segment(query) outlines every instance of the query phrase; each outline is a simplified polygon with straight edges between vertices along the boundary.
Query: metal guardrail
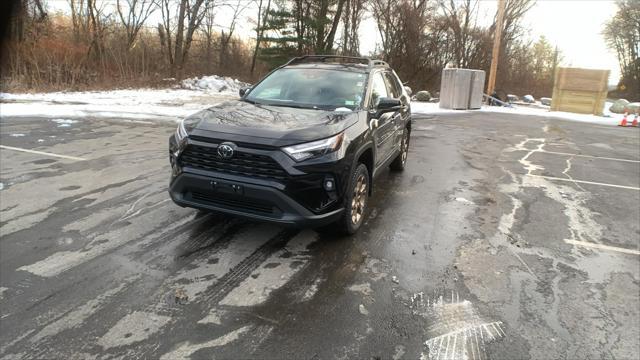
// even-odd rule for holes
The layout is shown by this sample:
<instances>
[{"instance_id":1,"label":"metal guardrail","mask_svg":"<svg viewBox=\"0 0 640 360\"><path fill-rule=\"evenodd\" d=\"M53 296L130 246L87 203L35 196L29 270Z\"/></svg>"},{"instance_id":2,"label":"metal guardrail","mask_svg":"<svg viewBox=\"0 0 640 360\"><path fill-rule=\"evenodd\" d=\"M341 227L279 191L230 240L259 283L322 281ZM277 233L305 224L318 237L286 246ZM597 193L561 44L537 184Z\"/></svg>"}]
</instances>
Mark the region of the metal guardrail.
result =
<instances>
[{"instance_id":1,"label":"metal guardrail","mask_svg":"<svg viewBox=\"0 0 640 360\"><path fill-rule=\"evenodd\" d=\"M513 108L515 107L511 104L507 102L504 102L499 99L486 94L483 94L484 97L488 99L490 99L505 107L508 107Z\"/></svg>"}]
</instances>

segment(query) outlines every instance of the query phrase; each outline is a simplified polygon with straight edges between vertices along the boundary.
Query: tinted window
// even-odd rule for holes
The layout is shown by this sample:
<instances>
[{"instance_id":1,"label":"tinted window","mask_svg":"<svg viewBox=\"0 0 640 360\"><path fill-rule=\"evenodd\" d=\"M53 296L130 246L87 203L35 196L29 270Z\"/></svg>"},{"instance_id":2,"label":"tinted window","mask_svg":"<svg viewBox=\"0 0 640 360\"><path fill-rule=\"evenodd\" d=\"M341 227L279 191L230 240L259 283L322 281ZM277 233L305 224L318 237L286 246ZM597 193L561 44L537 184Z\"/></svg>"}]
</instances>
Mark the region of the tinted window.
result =
<instances>
[{"instance_id":1,"label":"tinted window","mask_svg":"<svg viewBox=\"0 0 640 360\"><path fill-rule=\"evenodd\" d=\"M360 106L363 98L367 75L359 72L309 68L283 68L274 72L253 88L248 95L247 99L254 102L271 105L332 109L343 107L353 109Z\"/></svg>"},{"instance_id":2,"label":"tinted window","mask_svg":"<svg viewBox=\"0 0 640 360\"><path fill-rule=\"evenodd\" d=\"M382 75L382 73L378 72L373 75L372 84L371 100L370 104L375 107L381 97L388 97L387 87Z\"/></svg>"},{"instance_id":3,"label":"tinted window","mask_svg":"<svg viewBox=\"0 0 640 360\"><path fill-rule=\"evenodd\" d=\"M393 74L389 72L385 72L384 75L389 91L390 97L397 98L398 98L402 95L402 91L398 83L398 82Z\"/></svg>"}]
</instances>

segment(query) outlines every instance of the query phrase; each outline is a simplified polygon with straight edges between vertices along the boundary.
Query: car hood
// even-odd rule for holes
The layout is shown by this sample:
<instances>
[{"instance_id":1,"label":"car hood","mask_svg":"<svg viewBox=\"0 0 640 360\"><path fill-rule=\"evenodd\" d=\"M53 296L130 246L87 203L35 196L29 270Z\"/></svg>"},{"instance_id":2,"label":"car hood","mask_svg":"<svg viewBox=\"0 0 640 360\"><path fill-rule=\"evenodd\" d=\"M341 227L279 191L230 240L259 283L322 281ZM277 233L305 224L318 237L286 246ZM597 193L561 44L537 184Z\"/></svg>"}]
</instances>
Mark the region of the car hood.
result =
<instances>
[{"instance_id":1,"label":"car hood","mask_svg":"<svg viewBox=\"0 0 640 360\"><path fill-rule=\"evenodd\" d=\"M235 100L222 103L197 113L189 117L185 121L190 129L190 133L194 135L215 137L216 138L225 137L225 140L262 143L280 146L319 139L333 135L342 131L355 123L358 118L358 112L346 111L329 111L253 104L248 102Z\"/></svg>"}]
</instances>

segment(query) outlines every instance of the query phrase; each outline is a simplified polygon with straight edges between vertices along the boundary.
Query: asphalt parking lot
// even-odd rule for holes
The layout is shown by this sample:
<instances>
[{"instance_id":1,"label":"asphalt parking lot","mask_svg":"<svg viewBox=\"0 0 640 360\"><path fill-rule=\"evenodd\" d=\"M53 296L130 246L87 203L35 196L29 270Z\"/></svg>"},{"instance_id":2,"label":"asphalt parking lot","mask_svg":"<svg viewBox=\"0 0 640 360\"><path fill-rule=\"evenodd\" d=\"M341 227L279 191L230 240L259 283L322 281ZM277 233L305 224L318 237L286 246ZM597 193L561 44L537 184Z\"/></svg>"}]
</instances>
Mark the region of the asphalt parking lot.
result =
<instances>
[{"instance_id":1,"label":"asphalt parking lot","mask_svg":"<svg viewBox=\"0 0 640 360\"><path fill-rule=\"evenodd\" d=\"M64 123L36 118L1 118L0 130L0 357L5 358L279 358L390 358L467 359L638 358L640 354L640 130L563 121L555 118L479 112L415 117L407 170L403 174L383 173L376 183L366 224L356 236L342 238L183 209L173 204L167 194L168 177L167 140L176 124L115 120L86 120Z\"/></svg>"}]
</instances>

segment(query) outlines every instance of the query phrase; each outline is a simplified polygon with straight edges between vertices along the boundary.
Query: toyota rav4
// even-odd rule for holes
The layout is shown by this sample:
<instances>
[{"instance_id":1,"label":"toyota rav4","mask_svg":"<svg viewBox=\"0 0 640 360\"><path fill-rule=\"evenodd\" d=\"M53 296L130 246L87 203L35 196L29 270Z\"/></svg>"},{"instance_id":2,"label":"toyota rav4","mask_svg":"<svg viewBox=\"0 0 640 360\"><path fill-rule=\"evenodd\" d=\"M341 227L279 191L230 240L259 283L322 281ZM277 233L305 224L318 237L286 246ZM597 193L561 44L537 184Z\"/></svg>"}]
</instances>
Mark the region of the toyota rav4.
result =
<instances>
[{"instance_id":1,"label":"toyota rav4","mask_svg":"<svg viewBox=\"0 0 640 360\"><path fill-rule=\"evenodd\" d=\"M169 193L174 202L181 206L214 211L261 220L306 227L331 227L348 234L354 234L363 223L367 208L368 197L372 194L373 180L388 167L399 172L406 166L411 128L410 99L396 73L383 61L352 57L330 56L303 56L295 58L271 72L252 87L240 90L240 99L224 102L185 118L169 141L169 154L172 171Z\"/></svg>"}]
</instances>

